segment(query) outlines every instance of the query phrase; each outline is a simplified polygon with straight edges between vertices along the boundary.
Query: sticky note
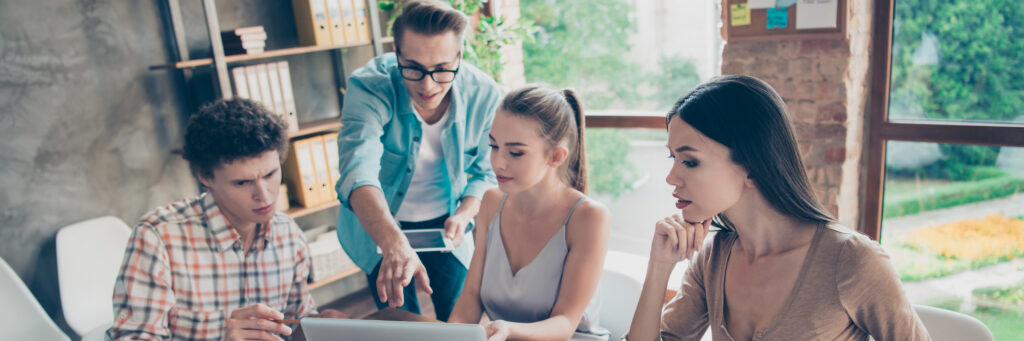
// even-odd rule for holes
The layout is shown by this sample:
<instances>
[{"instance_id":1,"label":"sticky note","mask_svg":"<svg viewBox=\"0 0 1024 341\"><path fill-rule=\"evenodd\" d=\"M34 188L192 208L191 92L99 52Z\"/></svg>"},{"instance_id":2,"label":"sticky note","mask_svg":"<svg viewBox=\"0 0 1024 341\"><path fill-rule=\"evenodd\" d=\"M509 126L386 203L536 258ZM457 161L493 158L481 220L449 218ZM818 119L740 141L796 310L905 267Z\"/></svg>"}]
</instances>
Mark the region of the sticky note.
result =
<instances>
[{"instance_id":1,"label":"sticky note","mask_svg":"<svg viewBox=\"0 0 1024 341\"><path fill-rule=\"evenodd\" d=\"M781 8L777 7L775 8L768 8L766 12L767 13L766 28L769 29L783 29L787 27L788 19L788 8Z\"/></svg>"},{"instance_id":2,"label":"sticky note","mask_svg":"<svg viewBox=\"0 0 1024 341\"><path fill-rule=\"evenodd\" d=\"M731 18L730 22L732 26L745 26L750 24L750 9L746 4L742 3L740 4L736 4L730 5L730 10Z\"/></svg>"}]
</instances>

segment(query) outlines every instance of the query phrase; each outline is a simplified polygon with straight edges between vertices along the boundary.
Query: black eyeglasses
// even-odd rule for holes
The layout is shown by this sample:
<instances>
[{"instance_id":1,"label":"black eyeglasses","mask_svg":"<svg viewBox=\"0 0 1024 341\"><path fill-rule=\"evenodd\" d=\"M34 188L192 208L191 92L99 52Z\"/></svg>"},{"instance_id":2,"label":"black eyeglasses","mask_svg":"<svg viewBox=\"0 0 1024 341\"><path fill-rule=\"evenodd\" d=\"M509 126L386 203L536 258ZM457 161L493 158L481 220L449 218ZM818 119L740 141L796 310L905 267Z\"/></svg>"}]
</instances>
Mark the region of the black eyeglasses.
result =
<instances>
[{"instance_id":1,"label":"black eyeglasses","mask_svg":"<svg viewBox=\"0 0 1024 341\"><path fill-rule=\"evenodd\" d=\"M419 67L413 66L403 66L400 62L397 67L400 69L402 77L407 80L414 81L419 81L429 75L434 82L441 83L449 83L453 82L461 66L461 58L459 58L459 66L452 70L439 69L431 71L427 71Z\"/></svg>"}]
</instances>

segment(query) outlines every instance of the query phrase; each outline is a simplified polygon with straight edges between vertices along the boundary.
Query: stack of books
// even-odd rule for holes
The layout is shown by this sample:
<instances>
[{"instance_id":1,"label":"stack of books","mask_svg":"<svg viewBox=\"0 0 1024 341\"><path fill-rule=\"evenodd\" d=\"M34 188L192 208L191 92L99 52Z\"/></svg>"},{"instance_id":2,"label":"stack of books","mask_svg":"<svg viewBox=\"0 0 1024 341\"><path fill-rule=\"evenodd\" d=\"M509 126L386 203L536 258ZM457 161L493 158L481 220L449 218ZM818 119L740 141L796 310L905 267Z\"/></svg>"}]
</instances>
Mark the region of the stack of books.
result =
<instances>
[{"instance_id":1,"label":"stack of books","mask_svg":"<svg viewBox=\"0 0 1024 341\"><path fill-rule=\"evenodd\" d=\"M245 54L258 54L264 52L267 35L262 26L250 26L222 32L221 36L226 55Z\"/></svg>"}]
</instances>

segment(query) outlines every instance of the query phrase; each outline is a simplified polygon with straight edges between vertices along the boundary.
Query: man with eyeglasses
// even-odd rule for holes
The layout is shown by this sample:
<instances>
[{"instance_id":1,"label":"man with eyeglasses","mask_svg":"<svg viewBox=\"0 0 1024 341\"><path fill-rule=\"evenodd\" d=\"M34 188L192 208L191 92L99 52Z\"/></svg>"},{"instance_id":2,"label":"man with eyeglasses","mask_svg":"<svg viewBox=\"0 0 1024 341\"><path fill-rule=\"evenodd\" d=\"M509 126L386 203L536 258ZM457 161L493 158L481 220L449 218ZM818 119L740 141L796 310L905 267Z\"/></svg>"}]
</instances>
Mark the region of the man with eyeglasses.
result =
<instances>
[{"instance_id":1,"label":"man with eyeglasses","mask_svg":"<svg viewBox=\"0 0 1024 341\"><path fill-rule=\"evenodd\" d=\"M349 257L368 274L368 282L379 309L388 305L419 313L416 291L417 286L431 294L437 319L446 321L461 291L473 250L473 240L464 236L470 230L484 191L497 183L489 162L488 134L500 97L500 88L492 78L462 59L461 48L468 19L445 2L414 0L406 3L393 25L396 52L377 57L350 77L342 111L342 127L338 137L341 177L336 186L340 203L337 226L338 236ZM452 252L415 252L401 230L441 227L456 247Z\"/></svg>"}]
</instances>

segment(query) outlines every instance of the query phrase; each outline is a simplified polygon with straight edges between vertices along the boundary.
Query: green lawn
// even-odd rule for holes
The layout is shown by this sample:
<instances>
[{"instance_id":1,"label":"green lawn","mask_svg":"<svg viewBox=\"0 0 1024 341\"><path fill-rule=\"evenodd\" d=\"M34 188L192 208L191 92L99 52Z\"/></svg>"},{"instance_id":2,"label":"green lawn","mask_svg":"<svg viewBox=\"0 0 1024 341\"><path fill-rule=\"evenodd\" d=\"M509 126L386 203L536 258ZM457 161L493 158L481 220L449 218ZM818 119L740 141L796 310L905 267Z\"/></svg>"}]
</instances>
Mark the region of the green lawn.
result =
<instances>
[{"instance_id":1,"label":"green lawn","mask_svg":"<svg viewBox=\"0 0 1024 341\"><path fill-rule=\"evenodd\" d=\"M1018 310L1006 310L991 308L978 308L973 312L967 313L983 322L993 333L995 340L1002 341L1011 341L1015 340L1020 341L1024 340L1024 311ZM959 302L946 302L933 306L949 310L957 311L959 307Z\"/></svg>"}]
</instances>

